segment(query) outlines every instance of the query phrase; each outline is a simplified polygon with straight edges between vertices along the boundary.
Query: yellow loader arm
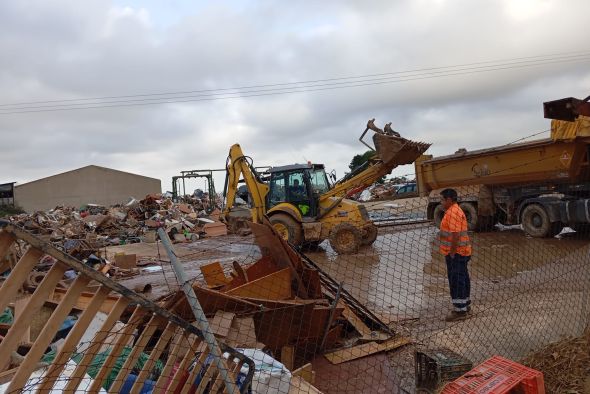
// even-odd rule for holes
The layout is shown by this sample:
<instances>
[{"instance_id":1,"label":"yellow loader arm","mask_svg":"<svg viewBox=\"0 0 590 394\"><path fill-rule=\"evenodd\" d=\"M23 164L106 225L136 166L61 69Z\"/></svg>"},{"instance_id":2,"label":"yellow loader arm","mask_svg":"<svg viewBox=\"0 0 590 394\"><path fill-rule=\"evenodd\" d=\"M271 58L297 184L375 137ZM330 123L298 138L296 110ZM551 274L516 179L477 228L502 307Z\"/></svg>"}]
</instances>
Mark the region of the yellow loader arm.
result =
<instances>
[{"instance_id":1,"label":"yellow loader arm","mask_svg":"<svg viewBox=\"0 0 590 394\"><path fill-rule=\"evenodd\" d=\"M258 174L249 161L247 156L244 155L239 144L234 144L230 149L229 155L226 164L227 175L226 176L226 200L223 215L227 220L229 216L230 211L234 204L237 193L240 176L242 176L245 182L251 197L251 210L252 221L256 223L261 223L266 211L266 197L269 191L269 187L260 178Z\"/></svg>"},{"instance_id":2,"label":"yellow loader arm","mask_svg":"<svg viewBox=\"0 0 590 394\"><path fill-rule=\"evenodd\" d=\"M323 200L333 197L347 198L352 195L360 192L371 185L383 176L388 174L397 166L412 163L429 148L431 144L420 142L416 142L403 138L391 128L391 123L386 124L383 131L374 125L374 118L368 122L365 130L359 140L368 147L375 152L374 156L366 163L353 171L335 184L333 188L319 197ZM375 148L365 143L362 139L369 130L374 131L373 140Z\"/></svg>"}]
</instances>

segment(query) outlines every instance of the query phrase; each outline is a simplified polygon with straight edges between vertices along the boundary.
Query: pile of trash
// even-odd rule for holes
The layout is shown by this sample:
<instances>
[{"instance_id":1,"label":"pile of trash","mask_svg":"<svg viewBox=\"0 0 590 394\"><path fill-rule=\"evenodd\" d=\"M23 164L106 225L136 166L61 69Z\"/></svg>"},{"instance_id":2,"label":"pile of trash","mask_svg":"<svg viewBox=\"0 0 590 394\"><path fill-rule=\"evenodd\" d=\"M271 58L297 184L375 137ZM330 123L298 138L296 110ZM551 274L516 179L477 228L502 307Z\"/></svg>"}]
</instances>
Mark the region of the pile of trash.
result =
<instances>
[{"instance_id":1,"label":"pile of trash","mask_svg":"<svg viewBox=\"0 0 590 394\"><path fill-rule=\"evenodd\" d=\"M352 197L353 199L364 202L369 201L383 199L387 199L393 197L400 185L392 182L388 182L382 184L376 183L365 189L360 193Z\"/></svg>"},{"instance_id":2,"label":"pile of trash","mask_svg":"<svg viewBox=\"0 0 590 394\"><path fill-rule=\"evenodd\" d=\"M204 236L215 236L227 234L227 227L219 219L220 211L216 209L208 214L205 210L205 205L200 199L186 196L181 202L175 202L159 194L152 194L139 201L133 198L127 203L108 207L92 204L88 204L78 209L70 207L57 207L49 211L15 215L8 218L11 222L38 236L42 239L62 248L71 240L82 240L88 243L89 248L140 242L155 242L155 230L160 227L165 227L172 240L176 242L193 241Z\"/></svg>"}]
</instances>

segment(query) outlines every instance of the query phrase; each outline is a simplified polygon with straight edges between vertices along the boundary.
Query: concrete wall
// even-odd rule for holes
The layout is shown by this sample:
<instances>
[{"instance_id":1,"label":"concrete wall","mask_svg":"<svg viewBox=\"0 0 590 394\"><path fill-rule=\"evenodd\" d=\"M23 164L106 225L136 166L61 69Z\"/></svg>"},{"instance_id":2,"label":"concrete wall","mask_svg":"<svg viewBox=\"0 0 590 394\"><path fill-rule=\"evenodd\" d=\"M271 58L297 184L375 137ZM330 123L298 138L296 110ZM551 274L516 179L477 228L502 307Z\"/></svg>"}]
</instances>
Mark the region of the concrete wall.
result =
<instances>
[{"instance_id":1,"label":"concrete wall","mask_svg":"<svg viewBox=\"0 0 590 394\"><path fill-rule=\"evenodd\" d=\"M107 206L126 202L131 197L142 199L148 194L161 193L161 180L92 165L24 184L15 186L15 203L29 213L40 210L48 210L60 205L79 207L85 204L92 203Z\"/></svg>"}]
</instances>

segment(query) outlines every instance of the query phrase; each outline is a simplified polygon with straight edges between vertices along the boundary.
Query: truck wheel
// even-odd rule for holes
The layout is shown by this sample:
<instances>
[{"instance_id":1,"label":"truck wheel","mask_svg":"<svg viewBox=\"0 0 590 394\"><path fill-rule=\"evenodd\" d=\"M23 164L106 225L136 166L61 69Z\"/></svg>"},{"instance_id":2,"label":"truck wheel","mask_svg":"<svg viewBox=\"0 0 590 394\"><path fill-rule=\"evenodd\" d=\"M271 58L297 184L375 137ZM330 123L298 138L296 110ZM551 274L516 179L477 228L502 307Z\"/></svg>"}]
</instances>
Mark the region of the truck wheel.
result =
<instances>
[{"instance_id":1,"label":"truck wheel","mask_svg":"<svg viewBox=\"0 0 590 394\"><path fill-rule=\"evenodd\" d=\"M521 217L521 222L526 233L533 237L541 238L544 237L551 237L557 234L561 229L560 223L551 223L549 216L544 207L539 204L530 204L524 208Z\"/></svg>"},{"instance_id":2,"label":"truck wheel","mask_svg":"<svg viewBox=\"0 0 590 394\"><path fill-rule=\"evenodd\" d=\"M373 223L371 223L363 228L363 233L361 241L361 245L365 246L373 244L377 238L378 234L378 227Z\"/></svg>"},{"instance_id":3,"label":"truck wheel","mask_svg":"<svg viewBox=\"0 0 590 394\"><path fill-rule=\"evenodd\" d=\"M445 213L444 209L442 205L443 204L438 204L435 208L433 213L433 217L434 223L437 228L440 228L441 223Z\"/></svg>"},{"instance_id":4,"label":"truck wheel","mask_svg":"<svg viewBox=\"0 0 590 394\"><path fill-rule=\"evenodd\" d=\"M283 239L287 241L291 244L295 246L301 245L303 237L301 224L299 223L289 215L281 213L279 213L270 217L269 219L273 227L279 234Z\"/></svg>"},{"instance_id":5,"label":"truck wheel","mask_svg":"<svg viewBox=\"0 0 590 394\"><path fill-rule=\"evenodd\" d=\"M478 219L477 208L471 203L466 202L458 204L463 211L466 217L468 224L468 231L476 231L478 228Z\"/></svg>"},{"instance_id":6,"label":"truck wheel","mask_svg":"<svg viewBox=\"0 0 590 394\"><path fill-rule=\"evenodd\" d=\"M334 227L331 232L329 238L331 247L339 254L348 254L357 252L361 244L362 240L361 232L356 227L349 223L341 223Z\"/></svg>"}]
</instances>

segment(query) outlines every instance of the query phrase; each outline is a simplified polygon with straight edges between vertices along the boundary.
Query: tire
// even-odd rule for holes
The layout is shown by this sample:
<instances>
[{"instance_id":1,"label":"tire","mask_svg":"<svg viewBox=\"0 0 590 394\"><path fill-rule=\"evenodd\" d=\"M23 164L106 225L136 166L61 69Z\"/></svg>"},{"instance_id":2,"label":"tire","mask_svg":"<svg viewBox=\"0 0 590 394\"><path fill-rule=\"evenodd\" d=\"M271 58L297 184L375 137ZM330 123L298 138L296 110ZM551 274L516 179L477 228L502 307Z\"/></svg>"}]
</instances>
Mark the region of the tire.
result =
<instances>
[{"instance_id":1,"label":"tire","mask_svg":"<svg viewBox=\"0 0 590 394\"><path fill-rule=\"evenodd\" d=\"M438 204L435 208L433 213L433 217L434 223L437 228L440 228L441 223L445 212L443 207L442 204Z\"/></svg>"},{"instance_id":2,"label":"tire","mask_svg":"<svg viewBox=\"0 0 590 394\"><path fill-rule=\"evenodd\" d=\"M302 228L300 223L299 223L289 215L282 213L277 213L269 218L270 221L274 229L278 232L280 236L291 244L295 246L300 246L302 242L303 238L303 233Z\"/></svg>"},{"instance_id":3,"label":"tire","mask_svg":"<svg viewBox=\"0 0 590 394\"><path fill-rule=\"evenodd\" d=\"M524 231L531 236L536 238L551 237L556 235L561 231L561 227L560 223L553 223L551 222L548 214L543 206L539 204L531 204L525 207L521 215L521 221Z\"/></svg>"},{"instance_id":4,"label":"tire","mask_svg":"<svg viewBox=\"0 0 590 394\"><path fill-rule=\"evenodd\" d=\"M464 202L459 204L459 206L463 211L467 219L468 225L468 231L474 231L478 230L478 216L477 209L474 204L468 202Z\"/></svg>"},{"instance_id":5,"label":"tire","mask_svg":"<svg viewBox=\"0 0 590 394\"><path fill-rule=\"evenodd\" d=\"M363 234L361 240L361 245L365 246L372 245L375 241L377 239L378 233L378 227L373 223L371 223L363 228Z\"/></svg>"},{"instance_id":6,"label":"tire","mask_svg":"<svg viewBox=\"0 0 590 394\"><path fill-rule=\"evenodd\" d=\"M331 231L329 239L331 247L339 254L347 254L356 253L361 245L362 239L361 231L351 224L349 223L342 223L335 226Z\"/></svg>"}]
</instances>

